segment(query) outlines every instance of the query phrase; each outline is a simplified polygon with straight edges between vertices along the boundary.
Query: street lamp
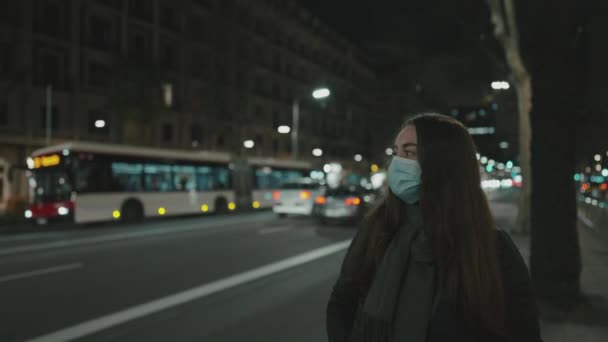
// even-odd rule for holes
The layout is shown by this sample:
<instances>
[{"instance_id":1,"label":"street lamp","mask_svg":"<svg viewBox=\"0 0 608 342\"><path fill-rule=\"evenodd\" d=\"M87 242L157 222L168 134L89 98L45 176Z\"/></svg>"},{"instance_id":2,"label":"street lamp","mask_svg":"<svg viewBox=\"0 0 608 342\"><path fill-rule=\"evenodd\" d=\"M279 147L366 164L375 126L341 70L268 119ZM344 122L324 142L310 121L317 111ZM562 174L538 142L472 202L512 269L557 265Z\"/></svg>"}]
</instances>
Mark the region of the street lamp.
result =
<instances>
[{"instance_id":1,"label":"street lamp","mask_svg":"<svg viewBox=\"0 0 608 342\"><path fill-rule=\"evenodd\" d=\"M354 157L354 160L357 162L361 162L362 160L362 155L358 154L357 153Z\"/></svg>"},{"instance_id":2,"label":"street lamp","mask_svg":"<svg viewBox=\"0 0 608 342\"><path fill-rule=\"evenodd\" d=\"M394 151L393 148L388 147L390 148L386 148L385 152L387 156L389 156L393 155Z\"/></svg>"},{"instance_id":3,"label":"street lamp","mask_svg":"<svg viewBox=\"0 0 608 342\"><path fill-rule=\"evenodd\" d=\"M510 88L510 84L508 82L504 81L495 81L491 83L491 85L492 89L497 90L507 90Z\"/></svg>"},{"instance_id":4,"label":"street lamp","mask_svg":"<svg viewBox=\"0 0 608 342\"><path fill-rule=\"evenodd\" d=\"M322 149L318 148L314 148L312 152L313 156L317 157L321 157L323 154L323 153Z\"/></svg>"},{"instance_id":5,"label":"street lamp","mask_svg":"<svg viewBox=\"0 0 608 342\"><path fill-rule=\"evenodd\" d=\"M103 120L96 120L95 123L94 122L96 128L104 128L106 124L107 123Z\"/></svg>"},{"instance_id":6,"label":"street lamp","mask_svg":"<svg viewBox=\"0 0 608 342\"><path fill-rule=\"evenodd\" d=\"M289 126L283 125L277 128L278 133L282 134L286 134L290 133L291 129Z\"/></svg>"},{"instance_id":7,"label":"street lamp","mask_svg":"<svg viewBox=\"0 0 608 342\"><path fill-rule=\"evenodd\" d=\"M291 131L291 135L293 150L293 158L296 159L298 158L299 148L298 142L299 124L299 100L296 96L293 101L292 110L293 124L293 128ZM316 88L312 93L312 97L317 100L323 99L328 97L331 95L331 91L327 88ZM320 150L322 156L322 151Z\"/></svg>"},{"instance_id":8,"label":"street lamp","mask_svg":"<svg viewBox=\"0 0 608 342\"><path fill-rule=\"evenodd\" d=\"M248 149L254 148L255 144L253 140L246 140L245 142L244 140L243 146Z\"/></svg>"}]
</instances>

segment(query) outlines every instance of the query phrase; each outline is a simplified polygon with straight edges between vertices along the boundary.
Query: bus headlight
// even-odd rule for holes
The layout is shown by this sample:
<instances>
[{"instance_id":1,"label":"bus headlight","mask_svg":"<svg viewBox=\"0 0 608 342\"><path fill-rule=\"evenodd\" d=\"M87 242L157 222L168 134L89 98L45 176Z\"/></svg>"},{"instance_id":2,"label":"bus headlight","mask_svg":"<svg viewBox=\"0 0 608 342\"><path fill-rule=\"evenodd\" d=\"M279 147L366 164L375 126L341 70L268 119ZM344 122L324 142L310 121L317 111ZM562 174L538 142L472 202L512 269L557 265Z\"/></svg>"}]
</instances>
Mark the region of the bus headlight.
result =
<instances>
[{"instance_id":1,"label":"bus headlight","mask_svg":"<svg viewBox=\"0 0 608 342\"><path fill-rule=\"evenodd\" d=\"M25 218L28 218L26 219L32 218L33 215L31 210L25 210L24 214Z\"/></svg>"},{"instance_id":2,"label":"bus headlight","mask_svg":"<svg viewBox=\"0 0 608 342\"><path fill-rule=\"evenodd\" d=\"M69 209L63 206L60 206L57 210L58 214L63 216L69 214Z\"/></svg>"}]
</instances>

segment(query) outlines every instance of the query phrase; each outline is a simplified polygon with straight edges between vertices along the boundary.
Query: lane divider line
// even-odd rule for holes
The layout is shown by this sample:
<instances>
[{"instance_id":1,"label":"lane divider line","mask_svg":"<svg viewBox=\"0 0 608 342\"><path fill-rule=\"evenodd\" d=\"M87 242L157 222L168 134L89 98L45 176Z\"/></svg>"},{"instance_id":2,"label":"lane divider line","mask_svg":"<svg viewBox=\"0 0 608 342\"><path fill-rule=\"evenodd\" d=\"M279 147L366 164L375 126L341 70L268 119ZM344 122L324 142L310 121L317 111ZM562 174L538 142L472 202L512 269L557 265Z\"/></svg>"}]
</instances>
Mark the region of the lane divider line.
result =
<instances>
[{"instance_id":1,"label":"lane divider line","mask_svg":"<svg viewBox=\"0 0 608 342\"><path fill-rule=\"evenodd\" d=\"M52 249L69 247L117 241L141 237L146 237L163 235L194 231L205 231L217 228L234 225L240 223L240 220L236 222L232 221L202 227L198 224L190 226L180 227L168 227L150 229L143 231L133 231L108 235L73 239L41 243L0 249L0 256L12 255L14 254L35 252Z\"/></svg>"},{"instance_id":2,"label":"lane divider line","mask_svg":"<svg viewBox=\"0 0 608 342\"><path fill-rule=\"evenodd\" d=\"M16 274L4 276L0 276L0 283L3 283L16 280L38 276L43 275L62 272L76 269L84 267L82 263L73 263L69 264L37 270Z\"/></svg>"},{"instance_id":3,"label":"lane divider line","mask_svg":"<svg viewBox=\"0 0 608 342\"><path fill-rule=\"evenodd\" d=\"M276 227L274 228L266 228L259 231L258 230L258 234L263 235L271 234L276 233L289 231L293 228L289 227Z\"/></svg>"},{"instance_id":4,"label":"lane divider line","mask_svg":"<svg viewBox=\"0 0 608 342\"><path fill-rule=\"evenodd\" d=\"M69 341L84 337L149 315L209 296L216 293L290 269L345 250L350 244L352 240L345 240L292 257L209 283L145 303L94 319L29 340L29 342L50 342Z\"/></svg>"}]
</instances>

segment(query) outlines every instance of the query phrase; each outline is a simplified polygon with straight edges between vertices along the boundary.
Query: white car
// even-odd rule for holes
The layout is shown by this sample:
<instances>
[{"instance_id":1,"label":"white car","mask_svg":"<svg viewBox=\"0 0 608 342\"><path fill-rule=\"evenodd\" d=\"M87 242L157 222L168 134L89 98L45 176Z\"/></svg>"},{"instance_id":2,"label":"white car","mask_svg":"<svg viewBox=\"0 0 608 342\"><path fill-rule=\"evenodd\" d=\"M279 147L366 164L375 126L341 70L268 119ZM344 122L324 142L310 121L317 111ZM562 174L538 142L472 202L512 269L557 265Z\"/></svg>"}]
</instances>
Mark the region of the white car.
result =
<instances>
[{"instance_id":1,"label":"white car","mask_svg":"<svg viewBox=\"0 0 608 342\"><path fill-rule=\"evenodd\" d=\"M289 215L304 215L308 216L312 215L316 198L324 193L324 188L322 184L309 179L300 179L302 180L293 181L283 184L279 190L276 190L273 194L274 201L273 212L281 218L283 218Z\"/></svg>"}]
</instances>

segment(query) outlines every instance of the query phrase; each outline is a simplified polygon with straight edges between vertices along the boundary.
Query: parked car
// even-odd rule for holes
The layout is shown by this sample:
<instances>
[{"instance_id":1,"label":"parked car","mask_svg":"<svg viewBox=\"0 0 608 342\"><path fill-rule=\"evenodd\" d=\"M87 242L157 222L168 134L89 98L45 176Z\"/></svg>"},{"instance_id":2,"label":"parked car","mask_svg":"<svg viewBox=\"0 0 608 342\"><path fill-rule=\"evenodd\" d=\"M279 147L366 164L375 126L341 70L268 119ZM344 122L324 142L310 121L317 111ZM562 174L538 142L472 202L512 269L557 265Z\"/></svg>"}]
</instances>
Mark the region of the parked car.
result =
<instances>
[{"instance_id":1,"label":"parked car","mask_svg":"<svg viewBox=\"0 0 608 342\"><path fill-rule=\"evenodd\" d=\"M322 183L320 183L308 178L298 180L285 183L280 187L280 190L274 191L273 196L274 201L273 212L281 218L284 218L288 215L304 215L309 216L313 214L314 203L315 199L323 194L325 189Z\"/></svg>"},{"instance_id":2,"label":"parked car","mask_svg":"<svg viewBox=\"0 0 608 342\"><path fill-rule=\"evenodd\" d=\"M367 192L363 189L355 187L341 187L333 189L327 189L324 194L315 198L315 216L319 219L322 224L329 222L356 222L361 219L369 207L375 200L375 195Z\"/></svg>"}]
</instances>

